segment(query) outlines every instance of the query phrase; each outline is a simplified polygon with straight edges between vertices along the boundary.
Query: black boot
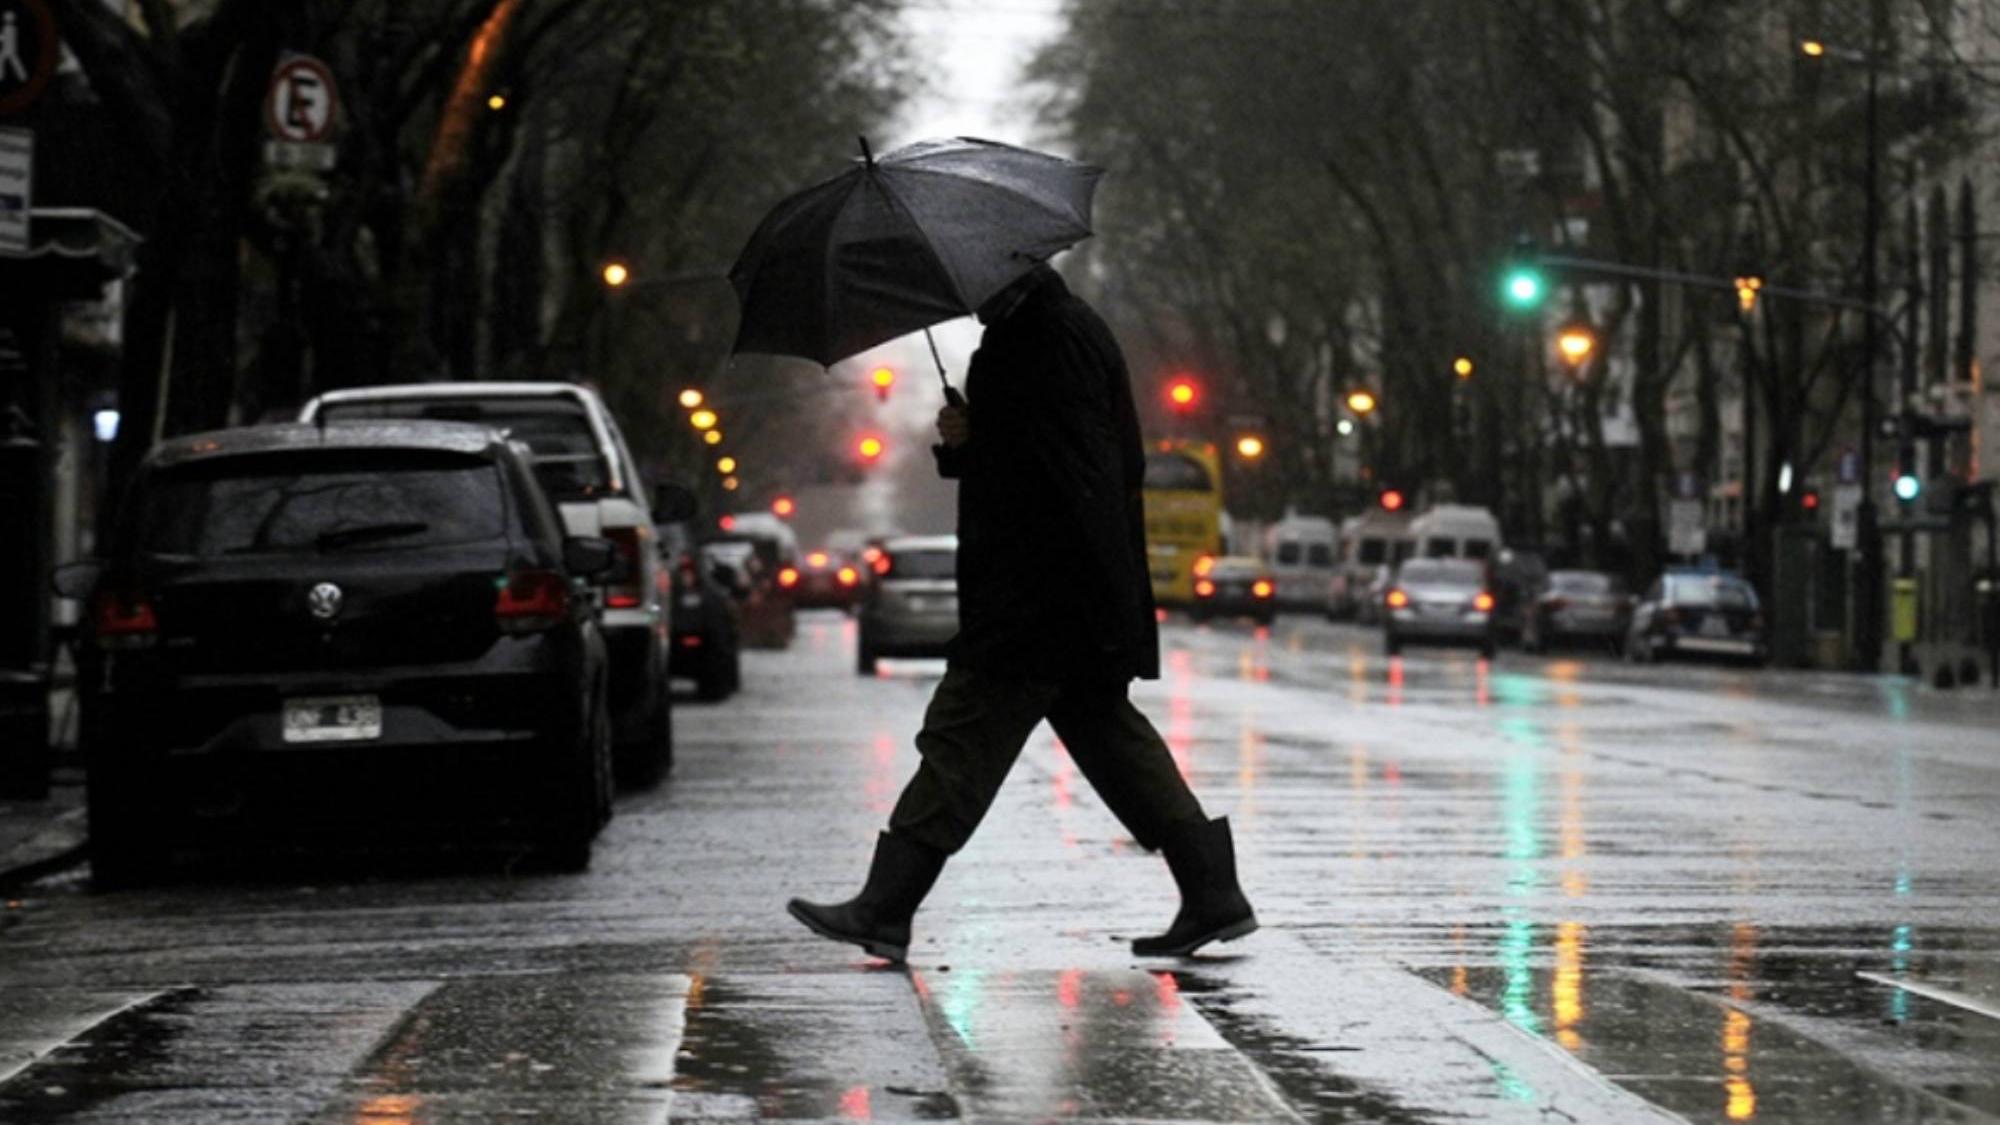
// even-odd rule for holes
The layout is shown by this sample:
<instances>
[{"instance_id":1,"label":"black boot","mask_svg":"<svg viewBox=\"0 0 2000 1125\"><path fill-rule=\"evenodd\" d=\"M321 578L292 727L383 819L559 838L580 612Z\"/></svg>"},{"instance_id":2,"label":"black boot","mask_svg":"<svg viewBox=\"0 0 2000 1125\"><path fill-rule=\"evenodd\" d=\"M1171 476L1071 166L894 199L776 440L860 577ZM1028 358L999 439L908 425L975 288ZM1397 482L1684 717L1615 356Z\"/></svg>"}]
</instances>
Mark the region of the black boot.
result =
<instances>
[{"instance_id":1,"label":"black boot","mask_svg":"<svg viewBox=\"0 0 2000 1125\"><path fill-rule=\"evenodd\" d=\"M939 876L947 854L892 832L881 832L864 888L852 899L842 903L821 905L794 898L788 902L788 912L820 936L861 946L868 954L898 963L906 960L912 916Z\"/></svg>"},{"instance_id":2,"label":"black boot","mask_svg":"<svg viewBox=\"0 0 2000 1125\"><path fill-rule=\"evenodd\" d=\"M1138 956L1187 956L1211 941L1229 941L1246 935L1259 928L1253 912L1238 883L1232 838L1226 817L1179 826L1163 845L1162 850L1182 897L1182 905L1167 933L1135 940L1131 949Z\"/></svg>"}]
</instances>

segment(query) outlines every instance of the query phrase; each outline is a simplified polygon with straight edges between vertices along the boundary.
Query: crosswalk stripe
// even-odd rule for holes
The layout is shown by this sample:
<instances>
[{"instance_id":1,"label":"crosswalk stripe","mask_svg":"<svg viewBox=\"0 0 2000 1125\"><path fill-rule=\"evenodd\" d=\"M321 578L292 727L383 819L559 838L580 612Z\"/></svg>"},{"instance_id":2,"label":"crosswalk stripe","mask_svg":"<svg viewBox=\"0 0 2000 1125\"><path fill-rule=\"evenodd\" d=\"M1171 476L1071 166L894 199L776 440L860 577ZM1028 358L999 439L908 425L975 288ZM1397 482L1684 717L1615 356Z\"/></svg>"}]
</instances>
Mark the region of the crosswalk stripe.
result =
<instances>
[{"instance_id":1,"label":"crosswalk stripe","mask_svg":"<svg viewBox=\"0 0 2000 1125\"><path fill-rule=\"evenodd\" d=\"M968 1116L978 1119L1086 1119L1289 1122L1302 1120L1255 1065L1227 1042L1181 994L1173 974L1125 970L1005 971L961 969L949 972L911 974Z\"/></svg>"},{"instance_id":2,"label":"crosswalk stripe","mask_svg":"<svg viewBox=\"0 0 2000 1125\"><path fill-rule=\"evenodd\" d=\"M12 1080L65 1043L83 1036L94 1027L117 1018L125 1012L165 995L162 991L132 992L110 992L9 988L6 1038L0 1040L0 1096Z\"/></svg>"}]
</instances>

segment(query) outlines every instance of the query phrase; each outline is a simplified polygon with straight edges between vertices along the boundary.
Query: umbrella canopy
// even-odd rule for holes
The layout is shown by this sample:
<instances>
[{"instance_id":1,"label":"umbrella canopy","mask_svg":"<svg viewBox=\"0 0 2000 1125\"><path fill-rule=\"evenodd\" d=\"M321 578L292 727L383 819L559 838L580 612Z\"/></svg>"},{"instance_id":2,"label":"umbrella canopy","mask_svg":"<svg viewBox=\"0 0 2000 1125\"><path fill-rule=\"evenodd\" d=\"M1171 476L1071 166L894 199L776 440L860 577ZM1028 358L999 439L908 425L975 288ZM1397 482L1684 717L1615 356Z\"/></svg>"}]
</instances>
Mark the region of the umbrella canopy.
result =
<instances>
[{"instance_id":1,"label":"umbrella canopy","mask_svg":"<svg viewBox=\"0 0 2000 1125\"><path fill-rule=\"evenodd\" d=\"M797 355L828 365L892 338L973 312L989 297L1048 257L1089 236L1092 196L1101 168L983 139L957 138L920 142L875 159L866 150L851 170L779 202L754 233L729 274L742 306L735 352Z\"/></svg>"}]
</instances>

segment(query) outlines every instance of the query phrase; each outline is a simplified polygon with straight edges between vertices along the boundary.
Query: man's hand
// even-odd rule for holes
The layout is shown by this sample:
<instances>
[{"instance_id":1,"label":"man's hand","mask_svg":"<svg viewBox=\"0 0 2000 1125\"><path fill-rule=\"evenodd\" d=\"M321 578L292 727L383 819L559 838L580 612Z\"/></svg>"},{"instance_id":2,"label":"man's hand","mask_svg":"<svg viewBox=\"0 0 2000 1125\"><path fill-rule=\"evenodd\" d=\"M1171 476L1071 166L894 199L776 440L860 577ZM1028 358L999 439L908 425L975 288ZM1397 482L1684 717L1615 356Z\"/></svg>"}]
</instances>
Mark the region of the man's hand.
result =
<instances>
[{"instance_id":1,"label":"man's hand","mask_svg":"<svg viewBox=\"0 0 2000 1125\"><path fill-rule=\"evenodd\" d=\"M955 449L964 445L970 438L970 428L969 407L948 405L941 408L937 416L936 427L941 440L946 447Z\"/></svg>"}]
</instances>

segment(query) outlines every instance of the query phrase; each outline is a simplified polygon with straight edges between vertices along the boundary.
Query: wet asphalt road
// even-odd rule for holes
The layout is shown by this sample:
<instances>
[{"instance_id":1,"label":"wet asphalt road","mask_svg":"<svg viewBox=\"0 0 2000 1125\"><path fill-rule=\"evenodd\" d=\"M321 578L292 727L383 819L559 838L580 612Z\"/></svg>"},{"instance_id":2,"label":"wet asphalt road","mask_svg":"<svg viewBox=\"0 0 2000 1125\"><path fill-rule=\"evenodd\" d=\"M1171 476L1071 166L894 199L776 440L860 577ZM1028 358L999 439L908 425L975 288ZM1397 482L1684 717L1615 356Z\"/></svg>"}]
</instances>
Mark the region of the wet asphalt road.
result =
<instances>
[{"instance_id":1,"label":"wet asphalt road","mask_svg":"<svg viewBox=\"0 0 2000 1125\"><path fill-rule=\"evenodd\" d=\"M871 841L915 759L909 744L938 665L892 663L874 680L854 676L847 620L808 615L791 651L746 654L746 691L724 705L681 709L679 766L657 791L625 795L586 876L538 874L481 857L399 864L394 872L284 858L248 869L205 867L166 887L99 896L77 871L37 883L0 912L0 1122L598 1122L755 1119L1960 1122L2000 1120L2000 701L1848 677L1681 667L1634 669L1603 659L1417 651L1390 662L1367 631L1306 620L1165 630L1165 678L1136 690L1212 812L1230 815L1263 931L1199 961L1139 963L1123 943L1165 925L1175 900L1164 866L1129 843L1047 734L1038 733L978 839L952 864L922 914L907 974L811 937L782 913L788 894L838 898L857 886ZM355 808L358 836L384 827Z\"/></svg>"}]
</instances>

